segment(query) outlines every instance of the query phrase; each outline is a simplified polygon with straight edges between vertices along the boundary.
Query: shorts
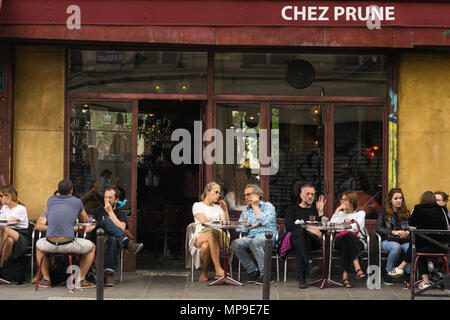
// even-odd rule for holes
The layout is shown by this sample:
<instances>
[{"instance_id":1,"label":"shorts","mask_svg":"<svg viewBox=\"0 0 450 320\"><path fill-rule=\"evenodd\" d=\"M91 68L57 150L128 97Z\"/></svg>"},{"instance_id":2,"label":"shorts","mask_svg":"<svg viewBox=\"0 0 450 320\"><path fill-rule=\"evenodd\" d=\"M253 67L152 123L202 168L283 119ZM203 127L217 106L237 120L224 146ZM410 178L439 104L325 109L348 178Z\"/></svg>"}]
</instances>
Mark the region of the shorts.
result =
<instances>
[{"instance_id":1,"label":"shorts","mask_svg":"<svg viewBox=\"0 0 450 320\"><path fill-rule=\"evenodd\" d=\"M91 250L93 246L92 242L86 239L82 238L74 238L72 242L57 245L49 242L46 238L40 238L36 243L37 248L42 252L57 253L71 253L83 255L87 253Z\"/></svg>"},{"instance_id":2,"label":"shorts","mask_svg":"<svg viewBox=\"0 0 450 320\"><path fill-rule=\"evenodd\" d=\"M19 236L18 241L14 243L14 244L11 256L12 259L17 259L25 254L28 246L30 245L30 242L28 236L28 229L12 229L18 232Z\"/></svg>"}]
</instances>

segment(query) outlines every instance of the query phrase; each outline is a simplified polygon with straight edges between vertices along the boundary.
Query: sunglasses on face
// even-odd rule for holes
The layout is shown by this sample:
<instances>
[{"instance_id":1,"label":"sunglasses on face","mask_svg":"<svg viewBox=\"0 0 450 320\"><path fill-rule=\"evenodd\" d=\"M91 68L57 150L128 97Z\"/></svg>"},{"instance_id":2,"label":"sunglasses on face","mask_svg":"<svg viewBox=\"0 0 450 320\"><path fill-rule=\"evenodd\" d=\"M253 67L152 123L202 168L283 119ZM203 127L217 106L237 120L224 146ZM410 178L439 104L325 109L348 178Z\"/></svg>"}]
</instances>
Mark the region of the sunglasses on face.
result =
<instances>
[{"instance_id":1,"label":"sunglasses on face","mask_svg":"<svg viewBox=\"0 0 450 320\"><path fill-rule=\"evenodd\" d=\"M214 192L216 194L221 195L221 192L217 190L213 190L215 191L211 191Z\"/></svg>"}]
</instances>

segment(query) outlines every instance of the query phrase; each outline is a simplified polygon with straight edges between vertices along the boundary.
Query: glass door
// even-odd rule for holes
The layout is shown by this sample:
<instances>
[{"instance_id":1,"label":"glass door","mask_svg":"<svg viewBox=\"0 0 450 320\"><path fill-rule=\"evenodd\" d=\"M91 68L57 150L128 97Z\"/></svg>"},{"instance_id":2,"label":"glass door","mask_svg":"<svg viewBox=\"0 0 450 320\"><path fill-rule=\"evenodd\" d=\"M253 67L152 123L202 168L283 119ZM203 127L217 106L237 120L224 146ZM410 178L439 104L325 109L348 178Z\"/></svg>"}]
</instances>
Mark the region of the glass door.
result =
<instances>
[{"instance_id":1,"label":"glass door","mask_svg":"<svg viewBox=\"0 0 450 320\"><path fill-rule=\"evenodd\" d=\"M324 106L319 104L304 105L295 104L271 105L271 129L278 130L279 147L278 166L278 173L269 177L270 181L269 185L270 201L276 207L280 217L284 217L286 209L291 205L298 204L300 200L299 195L301 185L307 183L315 186L317 195L324 194L324 128L323 124Z\"/></svg>"},{"instance_id":2,"label":"glass door","mask_svg":"<svg viewBox=\"0 0 450 320\"><path fill-rule=\"evenodd\" d=\"M334 109L334 181L333 189L334 191L334 199L333 208L337 207L342 192L351 190L357 192L359 205L357 209L366 211L366 219L375 219L382 205L383 163L383 106L362 106L336 105Z\"/></svg>"},{"instance_id":3,"label":"glass door","mask_svg":"<svg viewBox=\"0 0 450 320\"><path fill-rule=\"evenodd\" d=\"M100 101L84 101L70 103L70 112L69 177L72 181L74 186L74 194L82 199L86 210L89 211L96 207L103 206L103 195L106 187L116 185L120 191L120 199L124 204L123 210L131 214L132 192L132 102Z\"/></svg>"}]
</instances>

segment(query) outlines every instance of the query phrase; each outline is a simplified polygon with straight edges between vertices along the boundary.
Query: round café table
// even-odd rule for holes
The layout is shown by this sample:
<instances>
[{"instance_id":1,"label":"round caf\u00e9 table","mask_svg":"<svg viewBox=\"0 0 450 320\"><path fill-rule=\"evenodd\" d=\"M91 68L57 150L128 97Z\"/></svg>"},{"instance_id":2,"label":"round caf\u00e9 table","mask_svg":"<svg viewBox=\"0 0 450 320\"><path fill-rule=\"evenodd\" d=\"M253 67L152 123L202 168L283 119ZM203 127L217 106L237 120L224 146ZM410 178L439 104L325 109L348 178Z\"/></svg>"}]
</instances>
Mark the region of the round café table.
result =
<instances>
[{"instance_id":1,"label":"round caf\u00e9 table","mask_svg":"<svg viewBox=\"0 0 450 320\"><path fill-rule=\"evenodd\" d=\"M331 247L330 238L332 233L338 231L342 231L350 229L352 225L344 224L337 224L331 225L328 223L326 227L319 222L312 222L308 221L299 223L302 226L307 229L316 229L321 231L325 233L325 242L322 246L322 278L318 280L312 282L308 285L319 285L320 289L324 289L328 286L343 286L343 284L337 282L330 279L329 269L328 267L329 263L329 259L331 259Z\"/></svg>"},{"instance_id":2,"label":"round caf\u00e9 table","mask_svg":"<svg viewBox=\"0 0 450 320\"><path fill-rule=\"evenodd\" d=\"M214 286L226 284L238 286L242 286L243 284L227 275L229 266L228 259L230 251L229 245L226 242L226 237L222 237L223 239L222 250L223 262L224 272L225 272L224 276L214 281L209 284L210 286ZM240 223L237 221L228 221L229 224L224 224L221 222L208 222L202 223L203 226L213 228L218 228L224 230L246 227L249 225ZM231 238L229 242L231 243Z\"/></svg>"}]
</instances>

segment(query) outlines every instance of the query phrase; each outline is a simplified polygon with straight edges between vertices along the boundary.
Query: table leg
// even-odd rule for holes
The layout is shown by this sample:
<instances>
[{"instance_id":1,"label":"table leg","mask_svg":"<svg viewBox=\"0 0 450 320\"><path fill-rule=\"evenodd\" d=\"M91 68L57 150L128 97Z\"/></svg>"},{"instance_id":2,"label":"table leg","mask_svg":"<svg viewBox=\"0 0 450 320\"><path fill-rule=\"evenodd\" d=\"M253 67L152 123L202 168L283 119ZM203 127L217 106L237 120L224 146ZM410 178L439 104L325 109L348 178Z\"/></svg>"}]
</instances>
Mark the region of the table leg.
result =
<instances>
[{"instance_id":1,"label":"table leg","mask_svg":"<svg viewBox=\"0 0 450 320\"><path fill-rule=\"evenodd\" d=\"M223 236L223 247L222 252L224 268L224 276L210 283L209 286L215 286L224 284L228 284L238 286L242 286L244 285L236 280L235 280L228 276L227 277L228 271L228 254L230 249L229 248L226 243L226 241L227 237Z\"/></svg>"},{"instance_id":2,"label":"table leg","mask_svg":"<svg viewBox=\"0 0 450 320\"><path fill-rule=\"evenodd\" d=\"M330 236L328 232L325 238L325 243L323 243L322 250L322 278L318 280L311 282L310 285L319 285L320 289L323 289L330 285L331 286L335 286L340 287L338 286L343 286L342 284L332 280L328 278L328 269L329 259L331 259L331 254L329 249L331 249L330 238Z\"/></svg>"}]
</instances>

